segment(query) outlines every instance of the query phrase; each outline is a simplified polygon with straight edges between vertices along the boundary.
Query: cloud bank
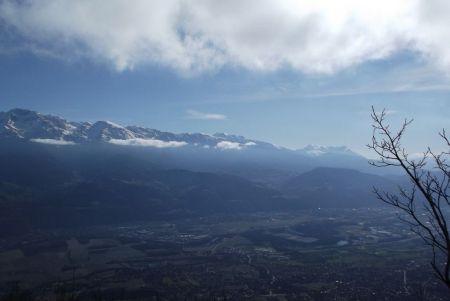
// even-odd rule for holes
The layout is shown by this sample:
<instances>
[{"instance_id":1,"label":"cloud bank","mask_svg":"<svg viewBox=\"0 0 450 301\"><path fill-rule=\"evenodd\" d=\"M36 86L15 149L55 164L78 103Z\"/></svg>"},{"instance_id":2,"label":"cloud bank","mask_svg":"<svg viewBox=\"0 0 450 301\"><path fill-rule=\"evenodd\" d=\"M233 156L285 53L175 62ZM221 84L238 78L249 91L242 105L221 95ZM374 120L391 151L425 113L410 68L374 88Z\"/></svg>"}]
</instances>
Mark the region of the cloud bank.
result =
<instances>
[{"instance_id":1,"label":"cloud bank","mask_svg":"<svg viewBox=\"0 0 450 301\"><path fill-rule=\"evenodd\" d=\"M216 148L223 150L238 150L242 149L242 145L240 143L228 141L222 141L216 144Z\"/></svg>"},{"instance_id":2,"label":"cloud bank","mask_svg":"<svg viewBox=\"0 0 450 301\"><path fill-rule=\"evenodd\" d=\"M174 148L183 146L188 144L187 143L182 141L165 141L154 139L150 139L134 138L132 139L112 139L108 141L109 143L118 145L131 146L153 147L158 148Z\"/></svg>"},{"instance_id":3,"label":"cloud bank","mask_svg":"<svg viewBox=\"0 0 450 301\"><path fill-rule=\"evenodd\" d=\"M185 113L187 113L187 118L191 119L210 120L224 120L228 118L224 115L223 114L211 113L200 112L195 110L189 110Z\"/></svg>"},{"instance_id":4,"label":"cloud bank","mask_svg":"<svg viewBox=\"0 0 450 301\"><path fill-rule=\"evenodd\" d=\"M71 141L52 139L36 138L34 139L30 139L30 141L37 143L47 144L54 145L75 145L75 143Z\"/></svg>"},{"instance_id":5,"label":"cloud bank","mask_svg":"<svg viewBox=\"0 0 450 301\"><path fill-rule=\"evenodd\" d=\"M241 143L229 141L221 141L216 144L215 148L223 150L240 150L246 147L256 146L256 143L252 142Z\"/></svg>"},{"instance_id":6,"label":"cloud bank","mask_svg":"<svg viewBox=\"0 0 450 301\"><path fill-rule=\"evenodd\" d=\"M445 0L398 0L394 1L326 0L250 0L244 1L182 0L149 1L103 0L43 0L25 1L3 0L0 4L0 22L8 37L16 37L13 42L14 47L71 60L85 58L111 65L118 71L125 70L148 64L154 64L169 67L181 72L199 72L215 70L224 66L240 67L251 70L270 71L282 68L290 68L307 73L331 73L367 61L386 58L395 53L407 50L416 53L435 67L446 70L450 67L450 49L446 43L450 38L450 2Z\"/></svg>"}]
</instances>

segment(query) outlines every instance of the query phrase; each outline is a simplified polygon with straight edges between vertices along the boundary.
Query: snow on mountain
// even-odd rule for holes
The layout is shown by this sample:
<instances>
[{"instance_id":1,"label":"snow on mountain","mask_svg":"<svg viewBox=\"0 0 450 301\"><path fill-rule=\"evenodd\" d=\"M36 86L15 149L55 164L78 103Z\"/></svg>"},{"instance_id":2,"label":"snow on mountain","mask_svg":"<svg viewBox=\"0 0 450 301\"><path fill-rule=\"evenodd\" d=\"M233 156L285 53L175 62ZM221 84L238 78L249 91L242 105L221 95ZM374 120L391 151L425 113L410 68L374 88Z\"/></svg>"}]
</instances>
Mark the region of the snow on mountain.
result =
<instances>
[{"instance_id":1,"label":"snow on mountain","mask_svg":"<svg viewBox=\"0 0 450 301\"><path fill-rule=\"evenodd\" d=\"M234 144L239 147L234 147L234 149L240 149L248 147L252 147L255 146L259 148L270 149L280 149L280 148L270 143L265 142L256 140L248 139L242 136L222 133L216 133L212 136L215 138L220 140L218 141L221 142L221 141L234 143ZM216 144L216 147L220 148L222 147Z\"/></svg>"},{"instance_id":2,"label":"snow on mountain","mask_svg":"<svg viewBox=\"0 0 450 301\"><path fill-rule=\"evenodd\" d=\"M227 140L234 142L240 143L244 143L248 140L245 137L237 135L233 135L224 133L215 133L213 136L216 138L220 139Z\"/></svg>"},{"instance_id":3,"label":"snow on mountain","mask_svg":"<svg viewBox=\"0 0 450 301\"><path fill-rule=\"evenodd\" d=\"M98 121L88 128L87 132L87 136L88 140L93 141L108 141L112 139L121 139L119 140L135 139L136 137L133 132L119 125L109 121Z\"/></svg>"},{"instance_id":4,"label":"snow on mountain","mask_svg":"<svg viewBox=\"0 0 450 301\"><path fill-rule=\"evenodd\" d=\"M45 115L32 111L20 109L14 109L7 112L3 112L0 116L0 137L15 137L27 139L33 139L37 138L42 139L67 140L65 139L71 140L77 136L81 136L84 125L67 121L59 117L50 115Z\"/></svg>"},{"instance_id":5,"label":"snow on mountain","mask_svg":"<svg viewBox=\"0 0 450 301\"><path fill-rule=\"evenodd\" d=\"M182 133L178 134L147 128L135 126L124 126L108 121L98 121L94 123L82 122L71 122L56 116L46 115L33 111L21 109L14 109L7 112L0 112L0 138L14 137L40 143L59 145L69 145L79 143L88 143L101 142L119 145L142 146L161 148L188 146L214 150L248 150L255 149L292 152L306 156L315 157L322 157L326 155L357 155L345 147L330 147L309 145L302 149L294 151L265 142L246 138L242 136L219 133L212 135L197 133Z\"/></svg>"}]
</instances>

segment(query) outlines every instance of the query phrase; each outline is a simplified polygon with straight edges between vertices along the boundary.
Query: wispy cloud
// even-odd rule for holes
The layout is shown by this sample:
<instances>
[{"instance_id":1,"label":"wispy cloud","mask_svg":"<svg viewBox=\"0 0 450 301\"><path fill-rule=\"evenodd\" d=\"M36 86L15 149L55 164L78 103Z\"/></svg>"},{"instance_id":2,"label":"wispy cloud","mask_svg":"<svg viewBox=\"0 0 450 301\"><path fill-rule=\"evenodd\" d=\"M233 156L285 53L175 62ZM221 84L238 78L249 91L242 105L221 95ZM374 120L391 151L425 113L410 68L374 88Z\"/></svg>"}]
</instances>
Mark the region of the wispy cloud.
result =
<instances>
[{"instance_id":1,"label":"wispy cloud","mask_svg":"<svg viewBox=\"0 0 450 301\"><path fill-rule=\"evenodd\" d=\"M186 117L190 119L210 120L223 120L227 119L227 116L222 114L214 113L207 113L194 110L187 110L186 113Z\"/></svg>"},{"instance_id":2,"label":"wispy cloud","mask_svg":"<svg viewBox=\"0 0 450 301\"><path fill-rule=\"evenodd\" d=\"M332 73L364 62L386 58L401 51L410 50L441 70L447 70L450 66L450 51L446 42L450 37L450 2L439 0L415 0L381 1L333 0L302 1L292 0L206 1L182 0L150 1L142 0L111 0L106 4L100 0L60 0L45 0L25 1L5 0L0 2L0 21L21 37L14 39L13 47L30 45L30 51L54 54L68 59L85 58L112 65L118 71L130 69L143 64L160 64L182 72L214 70L226 65L242 67L250 70L269 71L285 67L308 73Z\"/></svg>"}]
</instances>

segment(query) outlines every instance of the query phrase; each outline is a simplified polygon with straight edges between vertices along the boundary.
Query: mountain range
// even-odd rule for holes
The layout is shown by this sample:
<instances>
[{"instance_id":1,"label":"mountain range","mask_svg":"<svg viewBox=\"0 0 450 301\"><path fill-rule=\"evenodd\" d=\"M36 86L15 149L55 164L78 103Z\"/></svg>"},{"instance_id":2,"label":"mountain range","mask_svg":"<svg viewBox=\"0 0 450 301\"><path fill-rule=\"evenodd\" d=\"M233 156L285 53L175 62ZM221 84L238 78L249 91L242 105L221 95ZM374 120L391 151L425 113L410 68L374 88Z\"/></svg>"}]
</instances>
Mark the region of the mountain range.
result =
<instances>
[{"instance_id":1,"label":"mountain range","mask_svg":"<svg viewBox=\"0 0 450 301\"><path fill-rule=\"evenodd\" d=\"M184 146L219 149L224 150L239 150L249 148L280 150L288 151L288 149L274 145L270 143L246 138L242 136L219 133L212 135L197 133L186 133L176 134L138 126L123 126L110 121L84 122L78 122L68 121L60 117L42 114L34 111L22 109L13 109L6 112L0 112L0 138L19 138L35 142L59 145L69 145L79 143L86 143L101 142L122 145L137 145L160 148L180 147ZM315 156L334 154L353 156L359 156L346 147L328 147L308 145L307 147L294 151L300 154Z\"/></svg>"},{"instance_id":2,"label":"mountain range","mask_svg":"<svg viewBox=\"0 0 450 301\"><path fill-rule=\"evenodd\" d=\"M323 207L369 207L381 205L371 191L373 186L386 190L393 190L397 183L391 178L373 174L365 158L344 147L316 147L310 146L297 150L291 150L268 143L235 135L187 133L177 134L135 126L122 126L109 121L87 122L72 122L56 116L46 115L23 109L15 109L0 113L0 230L0 236L41 227L62 227L208 214L230 214L271 210L292 210Z\"/></svg>"},{"instance_id":3,"label":"mountain range","mask_svg":"<svg viewBox=\"0 0 450 301\"><path fill-rule=\"evenodd\" d=\"M21 109L13 109L6 112L0 112L0 139L18 139L42 144L67 146L71 145L102 144L141 147L151 151L165 149L168 156L176 157L168 160L168 164L179 161L177 167L205 171L222 171L239 175L244 175L256 180L265 180L264 177L252 177L251 174L256 170L255 176L260 175L259 169L283 171L287 175L294 173L303 172L319 166L352 168L363 171L379 172L367 165L367 159L353 152L345 146L335 147L329 147L309 145L301 149L293 150L266 142L246 138L242 136L218 133L212 135L197 133L171 133L149 128L134 126L123 126L109 121L85 122L72 122L56 116L42 114L34 111ZM239 166L247 169L236 173ZM189 160L183 157L187 155Z\"/></svg>"}]
</instances>

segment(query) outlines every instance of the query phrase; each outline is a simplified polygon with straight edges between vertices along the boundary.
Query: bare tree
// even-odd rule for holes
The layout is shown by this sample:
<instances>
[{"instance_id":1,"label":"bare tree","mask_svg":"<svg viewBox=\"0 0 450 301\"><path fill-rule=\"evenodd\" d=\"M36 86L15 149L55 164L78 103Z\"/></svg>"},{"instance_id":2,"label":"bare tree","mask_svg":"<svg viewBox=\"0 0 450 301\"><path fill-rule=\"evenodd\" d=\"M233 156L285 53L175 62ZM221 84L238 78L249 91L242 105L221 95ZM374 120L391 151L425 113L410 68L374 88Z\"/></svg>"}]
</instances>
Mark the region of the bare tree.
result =
<instances>
[{"instance_id":1,"label":"bare tree","mask_svg":"<svg viewBox=\"0 0 450 301\"><path fill-rule=\"evenodd\" d=\"M418 159L412 159L402 145L402 139L408 126L413 120L405 120L400 128L396 131L392 130L386 120L386 110L378 113L372 106L373 133L371 143L367 146L378 155L378 159L369 163L380 168L392 166L401 168L410 179L411 185L410 190L400 186L397 194L376 189L374 191L380 200L399 209L403 214L398 216L411 226L411 230L422 238L432 251L431 266L439 279L450 289L450 235L448 225L450 218L449 212L450 206L450 166L447 160L450 154L450 142L444 129L439 135L448 148L449 152L434 153L429 147Z\"/></svg>"}]
</instances>

